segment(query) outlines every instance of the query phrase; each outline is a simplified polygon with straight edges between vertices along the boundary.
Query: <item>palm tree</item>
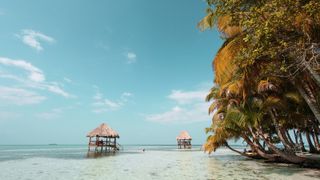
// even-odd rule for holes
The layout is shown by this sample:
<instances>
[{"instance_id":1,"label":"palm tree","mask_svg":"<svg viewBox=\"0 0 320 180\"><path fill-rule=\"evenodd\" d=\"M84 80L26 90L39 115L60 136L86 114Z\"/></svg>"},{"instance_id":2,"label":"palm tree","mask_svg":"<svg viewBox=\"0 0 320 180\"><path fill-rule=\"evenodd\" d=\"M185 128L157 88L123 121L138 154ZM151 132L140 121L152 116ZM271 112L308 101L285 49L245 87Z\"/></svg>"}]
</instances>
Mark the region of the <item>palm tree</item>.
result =
<instances>
[{"instance_id":1,"label":"palm tree","mask_svg":"<svg viewBox=\"0 0 320 180\"><path fill-rule=\"evenodd\" d=\"M320 31L320 11L313 11L309 10L320 8L320 4L317 0L297 1L288 1L285 4L275 0L269 2L261 1L247 1L243 0L235 2L231 0L207 0L208 7L207 14L199 23L198 27L203 30L216 26L226 40L225 43L219 51L214 61L214 66L216 73L215 83L224 83L238 71L233 68L239 66L251 66L254 62L269 58L273 64L276 64L270 72L289 79L296 87L298 91L305 100L316 118L320 123L320 102L319 102L320 80L319 68L320 64L320 39L318 35ZM237 44L230 49L224 46L231 46L231 42L236 39ZM304 76L311 77L307 82ZM287 13L282 13L283 9L287 9ZM239 59L235 64L235 57ZM226 71L226 73L221 73L217 71Z\"/></svg>"},{"instance_id":2,"label":"palm tree","mask_svg":"<svg viewBox=\"0 0 320 180\"><path fill-rule=\"evenodd\" d=\"M275 161L282 161L300 164L310 163L315 165L315 161L299 156L294 152L298 149L304 150L304 144L302 136L305 136L310 147L309 151L318 152L319 143L320 103L320 79L317 71L320 54L319 46L320 38L316 32L320 32L320 11L310 11L316 7L320 8L320 3L314 0L300 1L290 1L285 5L276 0L266 1L258 1L208 0L207 15L198 25L202 30L216 26L226 40L218 52L213 62L213 67L215 74L215 84L207 97L207 101L213 101L208 112L213 114L212 126L206 130L211 133L204 148L211 153L221 146L228 146L228 140L242 138L259 157ZM291 137L290 131L295 133L295 143ZM276 146L280 141L285 149ZM281 13L282 9L287 9L287 13ZM269 147L262 146L261 142Z\"/></svg>"}]
</instances>

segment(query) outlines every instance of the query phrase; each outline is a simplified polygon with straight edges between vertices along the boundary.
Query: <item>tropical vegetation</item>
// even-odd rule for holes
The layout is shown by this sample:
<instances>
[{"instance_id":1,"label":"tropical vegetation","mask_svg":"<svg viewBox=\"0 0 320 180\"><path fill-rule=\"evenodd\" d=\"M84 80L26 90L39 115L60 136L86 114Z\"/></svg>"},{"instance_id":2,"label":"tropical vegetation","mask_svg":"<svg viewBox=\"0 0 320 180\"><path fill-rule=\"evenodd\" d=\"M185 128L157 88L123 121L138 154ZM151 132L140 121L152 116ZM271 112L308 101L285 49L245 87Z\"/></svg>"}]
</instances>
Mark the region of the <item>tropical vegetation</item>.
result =
<instances>
[{"instance_id":1,"label":"tropical vegetation","mask_svg":"<svg viewBox=\"0 0 320 180\"><path fill-rule=\"evenodd\" d=\"M213 60L214 78L214 85L205 99L211 103L208 113L212 114L212 125L205 129L209 136L204 146L205 150L210 153L223 146L227 147L247 157L263 159L273 162L285 162L315 167L320 167L320 159L312 154L320 154L320 144L319 140L320 128L320 0L207 0L206 16L199 22L198 27L202 30L210 29L216 27L220 32L224 42ZM250 147L251 151L242 152L232 148L228 143L233 139L238 140L240 139Z\"/></svg>"}]
</instances>

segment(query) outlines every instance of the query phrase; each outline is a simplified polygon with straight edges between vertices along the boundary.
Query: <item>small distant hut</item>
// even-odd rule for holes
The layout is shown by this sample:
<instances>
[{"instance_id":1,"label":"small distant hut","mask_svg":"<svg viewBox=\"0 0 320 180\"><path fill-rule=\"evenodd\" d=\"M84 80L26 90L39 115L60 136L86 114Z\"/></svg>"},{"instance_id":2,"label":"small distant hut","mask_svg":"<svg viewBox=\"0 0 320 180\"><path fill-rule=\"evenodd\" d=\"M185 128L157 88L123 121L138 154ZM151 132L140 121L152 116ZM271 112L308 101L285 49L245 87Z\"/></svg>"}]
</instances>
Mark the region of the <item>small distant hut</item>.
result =
<instances>
[{"instance_id":1,"label":"small distant hut","mask_svg":"<svg viewBox=\"0 0 320 180\"><path fill-rule=\"evenodd\" d=\"M181 131L179 135L176 139L177 139L178 147L180 149L191 149L192 146L191 143L192 138L187 131Z\"/></svg>"},{"instance_id":2,"label":"small distant hut","mask_svg":"<svg viewBox=\"0 0 320 180\"><path fill-rule=\"evenodd\" d=\"M114 152L119 150L120 146L121 145L117 144L117 138L119 138L119 134L114 130L104 123L102 123L102 124L87 134L87 137L89 137L88 150L89 152L93 146L95 151L108 152Z\"/></svg>"}]
</instances>

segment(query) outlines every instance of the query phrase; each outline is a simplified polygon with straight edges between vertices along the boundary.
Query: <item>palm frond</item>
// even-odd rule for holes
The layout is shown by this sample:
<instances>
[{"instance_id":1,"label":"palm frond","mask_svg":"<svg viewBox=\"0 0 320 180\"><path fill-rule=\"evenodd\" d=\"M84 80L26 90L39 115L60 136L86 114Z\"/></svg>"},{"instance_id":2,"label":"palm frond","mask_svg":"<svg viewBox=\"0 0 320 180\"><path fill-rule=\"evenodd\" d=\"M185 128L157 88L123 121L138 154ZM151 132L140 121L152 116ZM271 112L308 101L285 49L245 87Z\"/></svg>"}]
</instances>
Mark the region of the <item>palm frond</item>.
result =
<instances>
[{"instance_id":1,"label":"palm frond","mask_svg":"<svg viewBox=\"0 0 320 180\"><path fill-rule=\"evenodd\" d=\"M213 61L213 66L215 73L215 82L219 85L223 85L229 82L232 78L232 77L235 73L237 68L238 68L235 63L235 58L237 54L238 53L242 43L242 39L239 37L238 37L227 40L218 52L216 56Z\"/></svg>"},{"instance_id":2,"label":"palm frond","mask_svg":"<svg viewBox=\"0 0 320 180\"><path fill-rule=\"evenodd\" d=\"M288 92L284 94L284 97L290 101L295 103L298 104L302 103L303 101L302 97L301 96L301 95L296 92Z\"/></svg>"},{"instance_id":3,"label":"palm frond","mask_svg":"<svg viewBox=\"0 0 320 180\"><path fill-rule=\"evenodd\" d=\"M230 16L224 15L226 16L221 16L218 18L217 19L217 26L218 30L222 33L224 37L229 38L230 38L234 37L242 32L242 28L238 27L239 26L234 26L230 25L232 20Z\"/></svg>"},{"instance_id":4,"label":"palm frond","mask_svg":"<svg viewBox=\"0 0 320 180\"><path fill-rule=\"evenodd\" d=\"M205 102L208 102L218 97L219 89L218 87L212 87L210 90L209 94L207 95L205 100L207 101Z\"/></svg>"},{"instance_id":5,"label":"palm frond","mask_svg":"<svg viewBox=\"0 0 320 180\"><path fill-rule=\"evenodd\" d=\"M271 108L278 108L285 109L286 107L286 103L281 98L273 96L268 96L270 97L267 97L263 104L263 105L262 109L265 110L267 110Z\"/></svg>"},{"instance_id":6,"label":"palm frond","mask_svg":"<svg viewBox=\"0 0 320 180\"><path fill-rule=\"evenodd\" d=\"M210 29L214 27L215 21L215 16L213 12L209 7L206 11L207 11L207 15L199 22L197 26L198 26L198 27L201 31L205 31L206 29Z\"/></svg>"}]
</instances>

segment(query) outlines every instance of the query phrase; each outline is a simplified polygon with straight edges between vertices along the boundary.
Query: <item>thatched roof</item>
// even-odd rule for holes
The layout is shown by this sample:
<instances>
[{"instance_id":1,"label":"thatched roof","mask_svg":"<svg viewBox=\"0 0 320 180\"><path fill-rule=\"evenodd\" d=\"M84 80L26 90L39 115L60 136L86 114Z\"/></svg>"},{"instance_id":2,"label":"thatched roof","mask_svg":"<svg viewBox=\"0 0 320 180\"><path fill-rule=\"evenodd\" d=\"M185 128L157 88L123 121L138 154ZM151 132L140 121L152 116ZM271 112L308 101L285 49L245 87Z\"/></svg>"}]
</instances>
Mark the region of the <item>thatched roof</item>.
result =
<instances>
[{"instance_id":1,"label":"thatched roof","mask_svg":"<svg viewBox=\"0 0 320 180\"><path fill-rule=\"evenodd\" d=\"M114 137L119 138L119 134L114 130L107 125L108 124L102 123L101 125L93 130L87 134L87 137L93 137L97 136L104 137Z\"/></svg>"},{"instance_id":2,"label":"thatched roof","mask_svg":"<svg viewBox=\"0 0 320 180\"><path fill-rule=\"evenodd\" d=\"M192 138L187 131L181 131L179 135L178 137L177 135L177 140L191 140Z\"/></svg>"}]
</instances>

